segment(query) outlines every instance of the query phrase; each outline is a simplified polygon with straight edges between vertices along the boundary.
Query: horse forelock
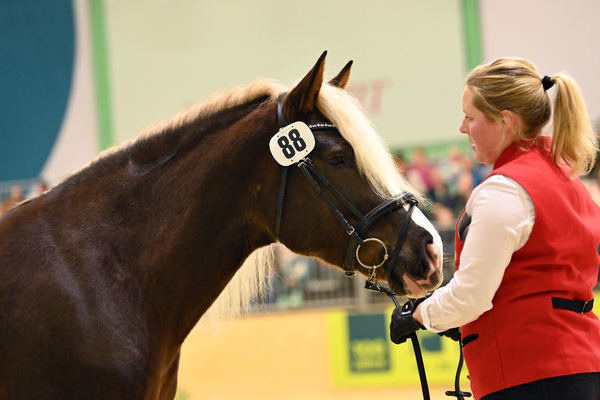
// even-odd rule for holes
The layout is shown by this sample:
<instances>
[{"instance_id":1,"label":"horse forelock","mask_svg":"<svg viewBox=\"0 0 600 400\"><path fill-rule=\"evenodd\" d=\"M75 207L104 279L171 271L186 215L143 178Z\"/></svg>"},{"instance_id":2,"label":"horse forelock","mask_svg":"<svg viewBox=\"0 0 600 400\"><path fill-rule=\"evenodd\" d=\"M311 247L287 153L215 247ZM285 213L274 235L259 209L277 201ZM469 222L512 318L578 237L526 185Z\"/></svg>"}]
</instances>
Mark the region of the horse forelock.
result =
<instances>
[{"instance_id":1,"label":"horse forelock","mask_svg":"<svg viewBox=\"0 0 600 400\"><path fill-rule=\"evenodd\" d=\"M338 129L340 133L349 143L353 148L358 168L378 194L385 198L396 196L402 192L407 191L412 193L420 199L421 195L403 178L394 162L389 150L364 113L357 100L346 91L325 83L321 88L317 102L317 106L323 115L329 119Z\"/></svg>"}]
</instances>

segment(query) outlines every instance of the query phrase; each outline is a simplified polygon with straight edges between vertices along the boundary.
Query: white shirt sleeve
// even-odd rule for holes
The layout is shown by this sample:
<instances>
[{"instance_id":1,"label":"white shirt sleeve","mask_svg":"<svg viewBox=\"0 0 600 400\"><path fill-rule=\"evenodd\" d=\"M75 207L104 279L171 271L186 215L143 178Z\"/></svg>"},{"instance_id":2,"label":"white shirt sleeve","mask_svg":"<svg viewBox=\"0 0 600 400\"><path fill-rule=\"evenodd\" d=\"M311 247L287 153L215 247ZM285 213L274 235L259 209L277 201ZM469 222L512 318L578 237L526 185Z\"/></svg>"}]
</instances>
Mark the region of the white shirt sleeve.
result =
<instances>
[{"instance_id":1,"label":"white shirt sleeve","mask_svg":"<svg viewBox=\"0 0 600 400\"><path fill-rule=\"evenodd\" d=\"M482 314L493 307L492 300L502 280L504 272L509 263L513 253L522 247L527 241L531 233L535 218L534 206L529 196L522 186L512 179L501 175L494 175L486 180L474 190L465 207L465 212L471 215L471 221L460 259L460 267L448 284L435 291L430 298L421 303L421 313L424 325L427 329L437 332L464 325L475 320Z\"/></svg>"}]
</instances>

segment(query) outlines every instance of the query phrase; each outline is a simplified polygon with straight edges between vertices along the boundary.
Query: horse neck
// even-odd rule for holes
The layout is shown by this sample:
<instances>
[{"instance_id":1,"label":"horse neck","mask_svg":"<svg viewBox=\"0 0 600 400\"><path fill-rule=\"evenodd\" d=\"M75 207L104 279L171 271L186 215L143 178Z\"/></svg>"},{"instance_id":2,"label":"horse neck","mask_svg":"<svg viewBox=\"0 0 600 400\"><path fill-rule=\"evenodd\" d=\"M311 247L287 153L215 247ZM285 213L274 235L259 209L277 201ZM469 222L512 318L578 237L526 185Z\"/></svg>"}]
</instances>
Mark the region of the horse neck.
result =
<instances>
[{"instance_id":1,"label":"horse neck","mask_svg":"<svg viewBox=\"0 0 600 400\"><path fill-rule=\"evenodd\" d=\"M169 315L160 318L174 318L168 325L170 331L179 324L181 330L176 340L182 340L200 317L213 302L252 251L273 241L269 229L275 205L277 178L269 176L279 172L269 154L268 144L273 128L269 128L262 117L255 113L245 116L228 128L209 137L171 164L165 178L152 183L158 185L165 183L167 187L159 187L161 192L172 192L163 201L160 207L166 211L153 222L152 226L169 226L161 237L157 237L152 250L148 254L152 259L161 260L153 266L160 277L160 284L150 288L155 292L150 296L160 302L156 307L164 307L168 303ZM262 208L272 202L272 207Z\"/></svg>"},{"instance_id":2,"label":"horse neck","mask_svg":"<svg viewBox=\"0 0 600 400\"><path fill-rule=\"evenodd\" d=\"M202 130L202 121L190 123L167 135L178 137L179 144L173 148L167 147L166 156L158 154L142 166L134 151L121 161L116 169L103 175L108 181L101 190L104 196L102 214L97 217L103 220L108 229L95 235L104 237L119 254L119 258L131 272L139 277L144 300L148 303L150 330L162 344L165 334L173 346L178 346L201 316L216 298L249 254L255 249L273 241L267 220L274 219L269 208L260 209L271 201L275 210L275 204L278 169L269 154L268 142L275 124L274 111L271 123L265 122L267 113L251 106L252 113L237 111L241 118L233 118L231 124L217 132L207 132ZM141 155L152 153L154 145L150 139L146 144L150 150L145 152L143 143L137 149ZM93 202L97 192L88 194Z\"/></svg>"}]
</instances>

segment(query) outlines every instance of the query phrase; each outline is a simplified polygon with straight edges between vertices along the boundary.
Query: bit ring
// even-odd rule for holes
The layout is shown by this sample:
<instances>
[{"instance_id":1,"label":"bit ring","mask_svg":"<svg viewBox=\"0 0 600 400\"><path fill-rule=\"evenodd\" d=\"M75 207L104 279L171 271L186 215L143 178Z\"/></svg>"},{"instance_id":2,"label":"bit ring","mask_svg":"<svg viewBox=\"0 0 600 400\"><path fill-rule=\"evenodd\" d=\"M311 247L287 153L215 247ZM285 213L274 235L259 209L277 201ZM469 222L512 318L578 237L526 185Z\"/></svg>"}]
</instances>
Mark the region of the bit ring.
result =
<instances>
[{"instance_id":1,"label":"bit ring","mask_svg":"<svg viewBox=\"0 0 600 400\"><path fill-rule=\"evenodd\" d=\"M386 245L383 241L377 238L372 237L365 239L357 246L355 254L356 254L356 259L360 265L367 269L371 269L374 270L380 267L387 261L389 257ZM359 256L359 251L362 244L367 242L375 242L379 244L383 248L384 252L383 260L379 264L375 265L368 265L363 262L362 261Z\"/></svg>"}]
</instances>

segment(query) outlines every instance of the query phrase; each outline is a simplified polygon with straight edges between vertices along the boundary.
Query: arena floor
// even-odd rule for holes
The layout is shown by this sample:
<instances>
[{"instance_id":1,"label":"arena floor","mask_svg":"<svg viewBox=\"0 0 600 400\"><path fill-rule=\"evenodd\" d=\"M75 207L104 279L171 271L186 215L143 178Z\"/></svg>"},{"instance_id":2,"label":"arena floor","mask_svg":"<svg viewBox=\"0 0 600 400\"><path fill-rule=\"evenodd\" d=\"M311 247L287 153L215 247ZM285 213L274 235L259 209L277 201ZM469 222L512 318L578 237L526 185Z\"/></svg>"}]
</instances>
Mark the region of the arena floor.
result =
<instances>
[{"instance_id":1,"label":"arena floor","mask_svg":"<svg viewBox=\"0 0 600 400\"><path fill-rule=\"evenodd\" d=\"M293 314L255 316L227 323L213 331L200 327L195 328L184 343L180 363L178 400L353 400L375 399L380 400L422 400L421 387L370 387L350 388L336 387L333 383L326 328L322 321L325 317L323 312L304 312ZM446 399L445 390L451 389L452 382L448 382L448 386L431 388L431 399Z\"/></svg>"},{"instance_id":2,"label":"arena floor","mask_svg":"<svg viewBox=\"0 0 600 400\"><path fill-rule=\"evenodd\" d=\"M228 400L230 399L241 400L350 400L419 400L423 398L420 388L382 389L361 389L326 391L307 393L301 390L299 393L287 393L258 394L239 388L232 390L229 388L221 393L207 393L200 384L197 388L189 387L190 392L180 391L175 400ZM435 400L452 399L445 396L444 392L450 388L430 388L431 399Z\"/></svg>"}]
</instances>

